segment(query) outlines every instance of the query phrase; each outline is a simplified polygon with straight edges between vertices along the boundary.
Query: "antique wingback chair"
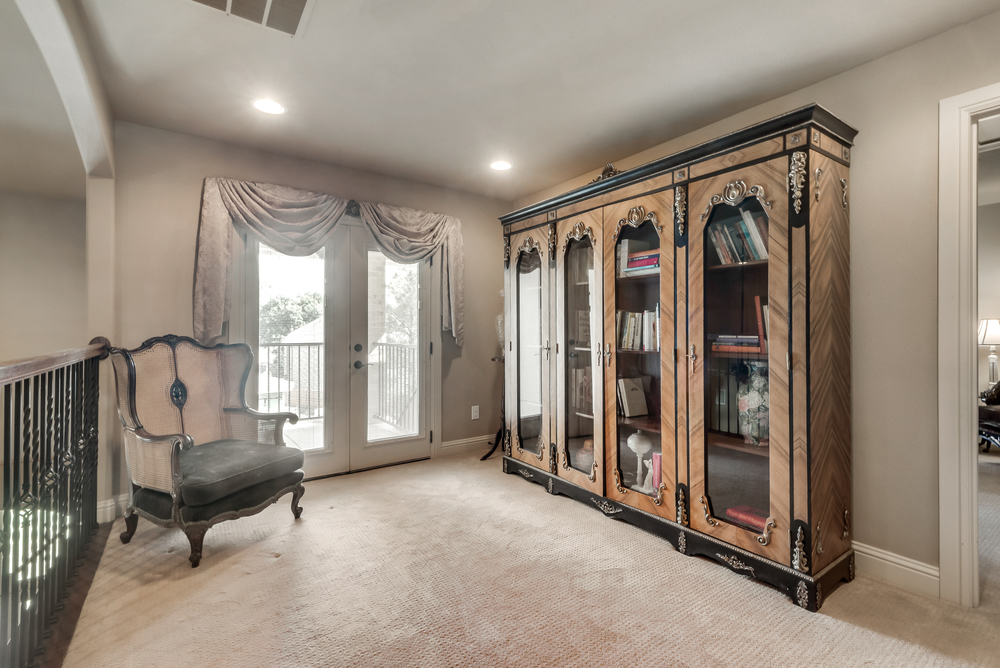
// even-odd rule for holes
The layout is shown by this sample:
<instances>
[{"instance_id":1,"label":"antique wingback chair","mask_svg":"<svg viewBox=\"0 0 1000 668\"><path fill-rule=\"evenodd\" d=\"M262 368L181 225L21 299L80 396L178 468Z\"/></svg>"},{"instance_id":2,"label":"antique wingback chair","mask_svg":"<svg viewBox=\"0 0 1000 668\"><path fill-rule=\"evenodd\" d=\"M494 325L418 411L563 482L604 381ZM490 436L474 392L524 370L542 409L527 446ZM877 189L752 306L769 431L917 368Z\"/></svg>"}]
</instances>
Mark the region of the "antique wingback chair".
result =
<instances>
[{"instance_id":1,"label":"antique wingback chair","mask_svg":"<svg viewBox=\"0 0 1000 668\"><path fill-rule=\"evenodd\" d=\"M245 344L223 345L207 348L188 337L168 336L151 338L134 350L109 349L116 380L118 410L123 427L126 457L132 486L121 542L128 543L135 532L139 515L162 527L180 527L190 540L192 568L199 565L205 532L215 523L259 513L287 493L292 493L292 512L297 520L303 512L298 503L303 494L303 451L283 445L282 429L285 422L297 423L297 416L290 413L261 414L245 406L244 390L252 365L252 350Z\"/></svg>"}]
</instances>

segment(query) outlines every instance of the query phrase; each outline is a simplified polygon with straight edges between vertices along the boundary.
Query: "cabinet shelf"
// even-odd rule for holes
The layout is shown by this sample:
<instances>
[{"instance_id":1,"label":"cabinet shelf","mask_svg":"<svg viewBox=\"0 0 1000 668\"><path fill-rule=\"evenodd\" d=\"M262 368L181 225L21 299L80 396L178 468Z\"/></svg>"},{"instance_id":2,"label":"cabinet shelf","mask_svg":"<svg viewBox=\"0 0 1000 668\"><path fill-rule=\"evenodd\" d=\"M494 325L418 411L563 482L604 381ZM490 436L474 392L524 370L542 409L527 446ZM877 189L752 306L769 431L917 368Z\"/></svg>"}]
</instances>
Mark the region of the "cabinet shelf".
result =
<instances>
[{"instance_id":1,"label":"cabinet shelf","mask_svg":"<svg viewBox=\"0 0 1000 668\"><path fill-rule=\"evenodd\" d=\"M741 263L723 264L713 265L706 268L710 271L736 269L740 268L765 267L768 265L769 260L754 260Z\"/></svg>"},{"instance_id":2,"label":"cabinet shelf","mask_svg":"<svg viewBox=\"0 0 1000 668\"><path fill-rule=\"evenodd\" d=\"M640 276L619 276L616 278L616 282L621 283L638 283L642 282L647 283L658 281L660 277L658 273L648 274Z\"/></svg>"},{"instance_id":3,"label":"cabinet shelf","mask_svg":"<svg viewBox=\"0 0 1000 668\"><path fill-rule=\"evenodd\" d=\"M618 415L618 425L629 428L658 434L661 433L661 427L660 418L653 416L638 416L630 418Z\"/></svg>"},{"instance_id":4,"label":"cabinet shelf","mask_svg":"<svg viewBox=\"0 0 1000 668\"><path fill-rule=\"evenodd\" d=\"M623 354L628 354L651 355L659 355L660 351L650 351L627 349L620 349L616 349L616 353Z\"/></svg>"},{"instance_id":5,"label":"cabinet shelf","mask_svg":"<svg viewBox=\"0 0 1000 668\"><path fill-rule=\"evenodd\" d=\"M712 357L718 358L739 359L768 362L769 353L734 352L713 351L709 349L708 354Z\"/></svg>"}]
</instances>

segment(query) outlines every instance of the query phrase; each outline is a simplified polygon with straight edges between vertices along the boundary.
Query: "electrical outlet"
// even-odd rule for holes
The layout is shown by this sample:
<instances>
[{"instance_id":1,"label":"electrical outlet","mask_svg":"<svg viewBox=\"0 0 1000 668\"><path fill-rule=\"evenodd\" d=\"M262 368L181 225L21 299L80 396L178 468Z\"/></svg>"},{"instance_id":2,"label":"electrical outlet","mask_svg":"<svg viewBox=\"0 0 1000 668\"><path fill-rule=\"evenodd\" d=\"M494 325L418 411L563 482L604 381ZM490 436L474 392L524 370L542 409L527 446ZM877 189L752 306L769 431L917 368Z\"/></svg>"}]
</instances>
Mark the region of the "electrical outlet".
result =
<instances>
[{"instance_id":1,"label":"electrical outlet","mask_svg":"<svg viewBox=\"0 0 1000 668\"><path fill-rule=\"evenodd\" d=\"M471 419L474 420L478 420L480 417L479 411L479 407L477 404L476 406L472 406L471 413Z\"/></svg>"}]
</instances>

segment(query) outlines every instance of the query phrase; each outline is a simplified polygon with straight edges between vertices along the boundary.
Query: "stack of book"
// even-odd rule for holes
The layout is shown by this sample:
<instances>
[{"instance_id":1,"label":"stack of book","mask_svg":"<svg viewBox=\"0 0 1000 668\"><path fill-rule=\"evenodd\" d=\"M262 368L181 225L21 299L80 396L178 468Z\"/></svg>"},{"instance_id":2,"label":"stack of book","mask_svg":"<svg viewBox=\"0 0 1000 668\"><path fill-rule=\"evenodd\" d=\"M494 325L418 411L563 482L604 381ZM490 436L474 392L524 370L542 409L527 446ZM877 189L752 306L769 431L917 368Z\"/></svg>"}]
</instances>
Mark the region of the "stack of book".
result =
<instances>
[{"instance_id":1,"label":"stack of book","mask_svg":"<svg viewBox=\"0 0 1000 668\"><path fill-rule=\"evenodd\" d=\"M658 248L650 248L651 244L642 240L625 239L620 242L616 259L617 274L618 278L650 275L659 273L659 265L660 253Z\"/></svg>"},{"instance_id":2,"label":"stack of book","mask_svg":"<svg viewBox=\"0 0 1000 668\"><path fill-rule=\"evenodd\" d=\"M739 264L751 261L768 260L767 246L768 228L766 216L761 215L754 219L748 211L740 208L741 219L713 222L708 228L708 234L720 263L724 265Z\"/></svg>"},{"instance_id":3,"label":"stack of book","mask_svg":"<svg viewBox=\"0 0 1000 668\"><path fill-rule=\"evenodd\" d=\"M659 352L659 303L654 310L640 312L618 311L616 317L617 347L624 350L629 350L655 352Z\"/></svg>"},{"instance_id":4,"label":"stack of book","mask_svg":"<svg viewBox=\"0 0 1000 668\"><path fill-rule=\"evenodd\" d=\"M757 334L751 335L733 335L725 334L717 335L711 345L712 352L731 353L740 353L767 354L767 332L766 325L767 305L762 306L760 296L754 296L757 325Z\"/></svg>"}]
</instances>

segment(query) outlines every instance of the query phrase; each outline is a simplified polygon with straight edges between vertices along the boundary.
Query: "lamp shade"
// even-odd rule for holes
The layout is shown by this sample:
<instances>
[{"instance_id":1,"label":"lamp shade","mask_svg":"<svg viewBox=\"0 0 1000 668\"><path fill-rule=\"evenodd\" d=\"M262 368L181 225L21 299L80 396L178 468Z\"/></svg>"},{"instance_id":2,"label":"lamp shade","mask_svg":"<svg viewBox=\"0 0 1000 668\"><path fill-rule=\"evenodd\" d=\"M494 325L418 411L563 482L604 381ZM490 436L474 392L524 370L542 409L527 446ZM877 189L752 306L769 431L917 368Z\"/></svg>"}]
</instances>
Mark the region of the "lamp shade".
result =
<instances>
[{"instance_id":1,"label":"lamp shade","mask_svg":"<svg viewBox=\"0 0 1000 668\"><path fill-rule=\"evenodd\" d=\"M980 321L977 339L979 345L1000 345L1000 319L985 319Z\"/></svg>"}]
</instances>

